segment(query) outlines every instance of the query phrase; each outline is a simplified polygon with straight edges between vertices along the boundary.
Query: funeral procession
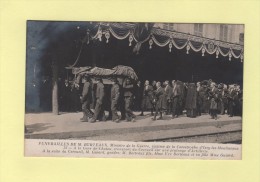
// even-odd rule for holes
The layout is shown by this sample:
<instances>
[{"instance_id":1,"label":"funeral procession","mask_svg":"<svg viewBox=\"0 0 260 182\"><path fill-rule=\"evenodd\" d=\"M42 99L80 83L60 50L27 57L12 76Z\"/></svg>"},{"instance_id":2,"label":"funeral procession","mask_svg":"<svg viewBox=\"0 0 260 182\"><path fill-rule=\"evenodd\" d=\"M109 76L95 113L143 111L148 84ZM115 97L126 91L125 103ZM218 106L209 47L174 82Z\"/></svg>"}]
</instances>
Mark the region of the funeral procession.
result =
<instances>
[{"instance_id":1,"label":"funeral procession","mask_svg":"<svg viewBox=\"0 0 260 182\"><path fill-rule=\"evenodd\" d=\"M71 21L27 21L26 52L25 139L70 139L116 141L156 142L221 143L242 144L243 83L244 39L244 25L234 24L172 23L103 22Z\"/></svg>"}]
</instances>

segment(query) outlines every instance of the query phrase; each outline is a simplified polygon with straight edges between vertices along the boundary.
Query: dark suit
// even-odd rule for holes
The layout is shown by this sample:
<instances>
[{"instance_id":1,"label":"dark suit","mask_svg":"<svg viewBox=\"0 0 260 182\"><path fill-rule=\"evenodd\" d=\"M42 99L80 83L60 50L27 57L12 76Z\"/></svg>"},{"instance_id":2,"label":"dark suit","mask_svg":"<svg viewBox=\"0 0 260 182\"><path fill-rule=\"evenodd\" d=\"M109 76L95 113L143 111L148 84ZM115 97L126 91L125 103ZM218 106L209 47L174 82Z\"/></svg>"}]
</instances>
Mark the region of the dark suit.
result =
<instances>
[{"instance_id":1,"label":"dark suit","mask_svg":"<svg viewBox=\"0 0 260 182\"><path fill-rule=\"evenodd\" d=\"M178 116L180 112L180 97L182 92L181 89L180 85L176 84L175 84L171 90L172 90L171 94L172 106L172 115L173 117L177 115Z\"/></svg>"},{"instance_id":2,"label":"dark suit","mask_svg":"<svg viewBox=\"0 0 260 182\"><path fill-rule=\"evenodd\" d=\"M171 111L171 99L172 87L168 85L166 85L166 87L164 89L165 93L164 91L164 103L165 101L164 105L166 106L166 112L168 115Z\"/></svg>"},{"instance_id":3,"label":"dark suit","mask_svg":"<svg viewBox=\"0 0 260 182\"><path fill-rule=\"evenodd\" d=\"M82 106L83 115L83 119L85 120L89 119L87 117L91 118L93 117L93 113L90 109L90 105L92 102L92 83L87 81L84 84L82 94L81 100Z\"/></svg>"},{"instance_id":4,"label":"dark suit","mask_svg":"<svg viewBox=\"0 0 260 182\"><path fill-rule=\"evenodd\" d=\"M210 99L210 113L211 117L217 119L218 106L219 102L220 95L218 94L220 94L218 90L216 89L218 88L214 88L209 91Z\"/></svg>"},{"instance_id":5,"label":"dark suit","mask_svg":"<svg viewBox=\"0 0 260 182\"><path fill-rule=\"evenodd\" d=\"M235 90L233 89L232 88L229 92L228 97L228 110L229 116L232 116L230 117L234 116L234 112L235 102L235 98L237 94Z\"/></svg>"},{"instance_id":6,"label":"dark suit","mask_svg":"<svg viewBox=\"0 0 260 182\"><path fill-rule=\"evenodd\" d=\"M119 85L117 84L113 84L111 90L111 105L112 119L113 121L117 119L119 119L119 117L117 113L117 111L119 99L120 94L119 89Z\"/></svg>"},{"instance_id":7,"label":"dark suit","mask_svg":"<svg viewBox=\"0 0 260 182\"><path fill-rule=\"evenodd\" d=\"M203 110L202 105L203 107L203 89L200 85L200 87L197 87L197 115L200 116Z\"/></svg>"},{"instance_id":8,"label":"dark suit","mask_svg":"<svg viewBox=\"0 0 260 182\"><path fill-rule=\"evenodd\" d=\"M97 82L96 93L96 101L95 110L93 118L94 122L96 119L103 120L104 120L104 115L105 117L103 105L104 97L105 93L104 92L104 87L103 83L99 82L98 84Z\"/></svg>"},{"instance_id":9,"label":"dark suit","mask_svg":"<svg viewBox=\"0 0 260 182\"><path fill-rule=\"evenodd\" d=\"M142 85L135 85L134 92L135 97L134 102L134 110L136 111L140 111L141 109L142 95L143 90L141 86Z\"/></svg>"},{"instance_id":10,"label":"dark suit","mask_svg":"<svg viewBox=\"0 0 260 182\"><path fill-rule=\"evenodd\" d=\"M143 93L142 102L142 106L141 104L142 111L149 110L147 109L152 109L153 105L152 107L153 93L153 87L149 85L148 86L144 86Z\"/></svg>"},{"instance_id":11,"label":"dark suit","mask_svg":"<svg viewBox=\"0 0 260 182\"><path fill-rule=\"evenodd\" d=\"M158 111L160 113L160 117L162 117L162 110L165 109L165 101L164 103L165 96L165 92L163 88L161 87L160 87L154 91L155 98L154 99L155 106L156 112L154 116L154 119L156 119L156 116L158 115Z\"/></svg>"}]
</instances>

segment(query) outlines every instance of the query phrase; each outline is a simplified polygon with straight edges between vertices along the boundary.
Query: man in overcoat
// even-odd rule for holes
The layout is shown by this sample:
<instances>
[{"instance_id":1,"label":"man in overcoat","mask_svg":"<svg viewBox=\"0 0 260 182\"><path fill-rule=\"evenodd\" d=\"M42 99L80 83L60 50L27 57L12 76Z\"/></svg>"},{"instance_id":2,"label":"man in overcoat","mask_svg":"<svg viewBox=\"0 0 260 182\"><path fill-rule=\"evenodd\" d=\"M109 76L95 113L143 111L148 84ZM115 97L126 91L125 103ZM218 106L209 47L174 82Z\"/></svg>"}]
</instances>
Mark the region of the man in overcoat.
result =
<instances>
[{"instance_id":1,"label":"man in overcoat","mask_svg":"<svg viewBox=\"0 0 260 182\"><path fill-rule=\"evenodd\" d=\"M142 99L141 108L141 112L140 116L143 116L143 112L146 110L151 110L151 114L153 115L153 108L152 110L153 106L152 102L153 100L153 87L150 85L148 80L146 80L144 85Z\"/></svg>"},{"instance_id":2,"label":"man in overcoat","mask_svg":"<svg viewBox=\"0 0 260 182\"><path fill-rule=\"evenodd\" d=\"M154 102L156 111L154 117L153 116L152 120L156 120L156 116L158 115L159 112L160 115L158 119L158 120L163 119L162 116L162 111L166 108L164 100L164 92L165 92L163 88L162 89L161 84L162 83L158 82L156 84L157 89L154 92L155 97L153 101Z\"/></svg>"},{"instance_id":3,"label":"man in overcoat","mask_svg":"<svg viewBox=\"0 0 260 182\"><path fill-rule=\"evenodd\" d=\"M171 83L173 83L173 88L171 90L171 94L170 98L171 96L172 106L172 118L178 117L178 116L180 113L180 101L181 91L182 93L180 86L178 82L175 81Z\"/></svg>"},{"instance_id":4,"label":"man in overcoat","mask_svg":"<svg viewBox=\"0 0 260 182\"><path fill-rule=\"evenodd\" d=\"M172 88L169 84L169 82L167 79L164 83L165 87L164 90L165 96L164 100L166 107L166 113L167 115L171 113L171 103L172 105L171 98Z\"/></svg>"}]
</instances>

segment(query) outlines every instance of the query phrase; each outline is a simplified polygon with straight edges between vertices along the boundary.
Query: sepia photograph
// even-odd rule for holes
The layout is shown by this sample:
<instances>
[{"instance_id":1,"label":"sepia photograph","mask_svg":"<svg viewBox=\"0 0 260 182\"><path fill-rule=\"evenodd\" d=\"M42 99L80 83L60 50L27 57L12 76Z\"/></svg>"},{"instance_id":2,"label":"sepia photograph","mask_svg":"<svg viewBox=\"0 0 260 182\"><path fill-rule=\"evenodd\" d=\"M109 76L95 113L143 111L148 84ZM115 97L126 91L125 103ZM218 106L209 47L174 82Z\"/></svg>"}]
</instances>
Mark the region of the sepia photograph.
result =
<instances>
[{"instance_id":1,"label":"sepia photograph","mask_svg":"<svg viewBox=\"0 0 260 182\"><path fill-rule=\"evenodd\" d=\"M26 69L25 124L24 130L25 142L25 152L29 156L41 156L41 154L31 152L38 147L42 150L42 146L62 146L70 155L87 154L92 150L92 155L99 154L111 156L109 147L118 147L113 149L114 155L124 156L127 150L129 156L142 157L147 155L151 158L160 158L160 155L170 155L166 158L181 157L185 158L196 157L189 152L201 153L199 157L231 158L241 159L243 99L244 24L177 23L113 22L67 21L44 21L28 20L26 28ZM216 156L207 154L207 150L238 150L240 158L222 152ZM99 147L84 150L84 146L93 146ZM120 146L126 150L119 154L116 150L120 151ZM86 142L78 146L77 142ZM127 149L131 145L134 151ZM173 153L166 148L174 149ZM160 147L162 151L155 151Z\"/></svg>"}]
</instances>

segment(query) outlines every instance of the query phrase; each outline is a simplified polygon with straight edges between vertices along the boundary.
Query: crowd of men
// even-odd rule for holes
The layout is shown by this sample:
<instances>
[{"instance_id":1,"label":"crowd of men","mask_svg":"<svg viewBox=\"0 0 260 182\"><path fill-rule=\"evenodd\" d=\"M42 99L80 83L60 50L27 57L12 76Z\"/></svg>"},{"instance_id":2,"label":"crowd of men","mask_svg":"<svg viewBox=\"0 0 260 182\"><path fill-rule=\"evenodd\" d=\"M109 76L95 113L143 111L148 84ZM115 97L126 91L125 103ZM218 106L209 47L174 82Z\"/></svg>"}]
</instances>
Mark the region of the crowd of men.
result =
<instances>
[{"instance_id":1,"label":"crowd of men","mask_svg":"<svg viewBox=\"0 0 260 182\"><path fill-rule=\"evenodd\" d=\"M101 78L96 78L95 84L90 77L84 76L79 84L73 84L74 89L78 91L78 99L82 106L83 115L82 122L89 122L93 123L99 121L111 120L115 122L120 122L120 120L124 120L134 122L137 116L132 111L140 111L139 116L143 116L145 111L151 111L152 120L163 120L165 115L171 115L172 118L176 118L184 114L188 117L196 117L205 114L209 114L212 119L217 119L219 114L221 115L228 114L231 118L235 115L242 116L242 91L239 85L235 84L226 85L222 83L217 84L211 80L205 80L201 82L193 83L185 83L177 80L160 82L158 81L153 81L151 85L147 79L142 85L139 80L136 84L133 80L126 78L121 82L116 78L111 78L112 85L104 85ZM109 115L105 116L105 110L109 111ZM64 81L67 86L69 81ZM119 117L119 112L121 113Z\"/></svg>"}]
</instances>

